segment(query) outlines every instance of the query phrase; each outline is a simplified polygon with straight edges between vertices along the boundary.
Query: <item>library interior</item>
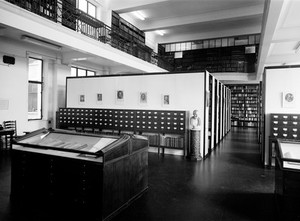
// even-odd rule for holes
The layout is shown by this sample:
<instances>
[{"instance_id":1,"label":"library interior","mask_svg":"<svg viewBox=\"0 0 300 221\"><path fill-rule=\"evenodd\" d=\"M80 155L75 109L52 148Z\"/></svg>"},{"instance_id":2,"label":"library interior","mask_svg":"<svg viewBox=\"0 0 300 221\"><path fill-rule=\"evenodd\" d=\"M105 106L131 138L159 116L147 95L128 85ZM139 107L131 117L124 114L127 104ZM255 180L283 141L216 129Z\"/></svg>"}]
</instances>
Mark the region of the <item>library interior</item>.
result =
<instances>
[{"instance_id":1,"label":"library interior","mask_svg":"<svg viewBox=\"0 0 300 221\"><path fill-rule=\"evenodd\" d=\"M300 220L300 27L299 0L69 0L0 0L0 221L31 221L124 220L172 221L221 220Z\"/></svg>"}]
</instances>

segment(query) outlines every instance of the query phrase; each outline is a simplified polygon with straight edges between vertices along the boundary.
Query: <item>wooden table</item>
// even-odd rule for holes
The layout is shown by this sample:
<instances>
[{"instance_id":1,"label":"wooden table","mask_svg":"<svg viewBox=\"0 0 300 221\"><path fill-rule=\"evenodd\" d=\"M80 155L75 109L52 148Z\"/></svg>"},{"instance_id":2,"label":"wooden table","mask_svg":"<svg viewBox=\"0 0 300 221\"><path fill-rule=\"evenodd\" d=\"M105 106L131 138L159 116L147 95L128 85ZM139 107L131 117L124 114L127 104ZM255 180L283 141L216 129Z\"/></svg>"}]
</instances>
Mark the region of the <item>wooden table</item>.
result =
<instances>
[{"instance_id":1,"label":"wooden table","mask_svg":"<svg viewBox=\"0 0 300 221\"><path fill-rule=\"evenodd\" d=\"M8 147L8 134L10 138L10 143L9 148L12 149L12 143L13 139L14 129L2 129L4 130L0 130L0 137L5 136L5 144L7 149Z\"/></svg>"}]
</instances>

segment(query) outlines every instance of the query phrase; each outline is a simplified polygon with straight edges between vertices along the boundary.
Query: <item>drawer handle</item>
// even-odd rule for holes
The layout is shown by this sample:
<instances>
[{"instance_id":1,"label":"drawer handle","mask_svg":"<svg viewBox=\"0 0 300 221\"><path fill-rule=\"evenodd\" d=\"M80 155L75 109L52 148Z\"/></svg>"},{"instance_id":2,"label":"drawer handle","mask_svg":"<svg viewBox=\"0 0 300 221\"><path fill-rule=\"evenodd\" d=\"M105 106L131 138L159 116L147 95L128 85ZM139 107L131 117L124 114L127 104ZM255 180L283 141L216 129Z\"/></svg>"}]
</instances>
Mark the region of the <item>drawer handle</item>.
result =
<instances>
[{"instance_id":1,"label":"drawer handle","mask_svg":"<svg viewBox=\"0 0 300 221\"><path fill-rule=\"evenodd\" d=\"M283 124L287 124L288 122L287 121L283 121Z\"/></svg>"},{"instance_id":2,"label":"drawer handle","mask_svg":"<svg viewBox=\"0 0 300 221\"><path fill-rule=\"evenodd\" d=\"M283 116L284 119L287 119L289 117L287 116Z\"/></svg>"},{"instance_id":3,"label":"drawer handle","mask_svg":"<svg viewBox=\"0 0 300 221\"><path fill-rule=\"evenodd\" d=\"M287 137L287 134L283 134L284 137Z\"/></svg>"},{"instance_id":4,"label":"drawer handle","mask_svg":"<svg viewBox=\"0 0 300 221\"><path fill-rule=\"evenodd\" d=\"M297 128L293 128L293 131L296 132L297 132Z\"/></svg>"},{"instance_id":5,"label":"drawer handle","mask_svg":"<svg viewBox=\"0 0 300 221\"><path fill-rule=\"evenodd\" d=\"M287 128L283 128L284 131L287 131Z\"/></svg>"},{"instance_id":6,"label":"drawer handle","mask_svg":"<svg viewBox=\"0 0 300 221\"><path fill-rule=\"evenodd\" d=\"M298 136L295 134L293 134L293 137L296 138Z\"/></svg>"},{"instance_id":7,"label":"drawer handle","mask_svg":"<svg viewBox=\"0 0 300 221\"><path fill-rule=\"evenodd\" d=\"M273 128L274 131L277 131L279 129L277 128Z\"/></svg>"},{"instance_id":8,"label":"drawer handle","mask_svg":"<svg viewBox=\"0 0 300 221\"><path fill-rule=\"evenodd\" d=\"M273 134L275 137L278 136L278 133L273 133Z\"/></svg>"}]
</instances>

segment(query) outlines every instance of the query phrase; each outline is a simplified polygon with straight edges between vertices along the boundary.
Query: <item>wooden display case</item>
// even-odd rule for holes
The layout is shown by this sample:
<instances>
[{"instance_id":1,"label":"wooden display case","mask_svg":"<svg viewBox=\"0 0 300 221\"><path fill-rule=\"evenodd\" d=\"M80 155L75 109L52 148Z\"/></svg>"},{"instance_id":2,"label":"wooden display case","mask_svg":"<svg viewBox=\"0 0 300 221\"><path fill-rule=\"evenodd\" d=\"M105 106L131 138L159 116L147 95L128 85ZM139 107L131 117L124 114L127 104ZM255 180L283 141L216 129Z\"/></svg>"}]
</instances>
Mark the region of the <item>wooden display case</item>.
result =
<instances>
[{"instance_id":1,"label":"wooden display case","mask_svg":"<svg viewBox=\"0 0 300 221\"><path fill-rule=\"evenodd\" d=\"M300 216L299 214L300 202L300 191L299 187L300 183L300 142L293 140L286 140L278 139L276 147L276 163L275 170L276 168L275 177L275 194L277 206L281 216L281 220L299 220Z\"/></svg>"},{"instance_id":2,"label":"wooden display case","mask_svg":"<svg viewBox=\"0 0 300 221\"><path fill-rule=\"evenodd\" d=\"M17 140L12 150L11 198L13 202L21 203L21 206L36 207L43 209L48 209L53 213L70 213L76 216L90 217L102 220L107 220L126 207L131 202L145 191L148 187L148 140L142 136L134 135L113 136L89 134L82 134L61 130L50 130L42 129L31 133Z\"/></svg>"}]
</instances>

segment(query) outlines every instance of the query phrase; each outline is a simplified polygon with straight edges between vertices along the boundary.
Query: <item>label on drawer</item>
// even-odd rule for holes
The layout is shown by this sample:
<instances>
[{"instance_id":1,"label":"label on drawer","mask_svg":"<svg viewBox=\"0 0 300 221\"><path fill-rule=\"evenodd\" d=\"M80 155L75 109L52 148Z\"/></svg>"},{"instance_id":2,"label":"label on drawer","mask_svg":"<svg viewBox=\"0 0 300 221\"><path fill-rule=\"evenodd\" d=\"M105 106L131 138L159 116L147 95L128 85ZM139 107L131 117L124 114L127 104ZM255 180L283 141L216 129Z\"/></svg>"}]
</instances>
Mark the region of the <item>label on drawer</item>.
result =
<instances>
[{"instance_id":1,"label":"label on drawer","mask_svg":"<svg viewBox=\"0 0 300 221\"><path fill-rule=\"evenodd\" d=\"M274 124L278 124L278 121L273 121Z\"/></svg>"},{"instance_id":2,"label":"label on drawer","mask_svg":"<svg viewBox=\"0 0 300 221\"><path fill-rule=\"evenodd\" d=\"M299 123L297 122L293 122L293 125L297 125Z\"/></svg>"},{"instance_id":3,"label":"label on drawer","mask_svg":"<svg viewBox=\"0 0 300 221\"><path fill-rule=\"evenodd\" d=\"M287 128L283 128L283 131L287 131L288 129Z\"/></svg>"},{"instance_id":4,"label":"label on drawer","mask_svg":"<svg viewBox=\"0 0 300 221\"><path fill-rule=\"evenodd\" d=\"M284 123L285 125L289 123L287 121L283 121L283 125Z\"/></svg>"}]
</instances>

